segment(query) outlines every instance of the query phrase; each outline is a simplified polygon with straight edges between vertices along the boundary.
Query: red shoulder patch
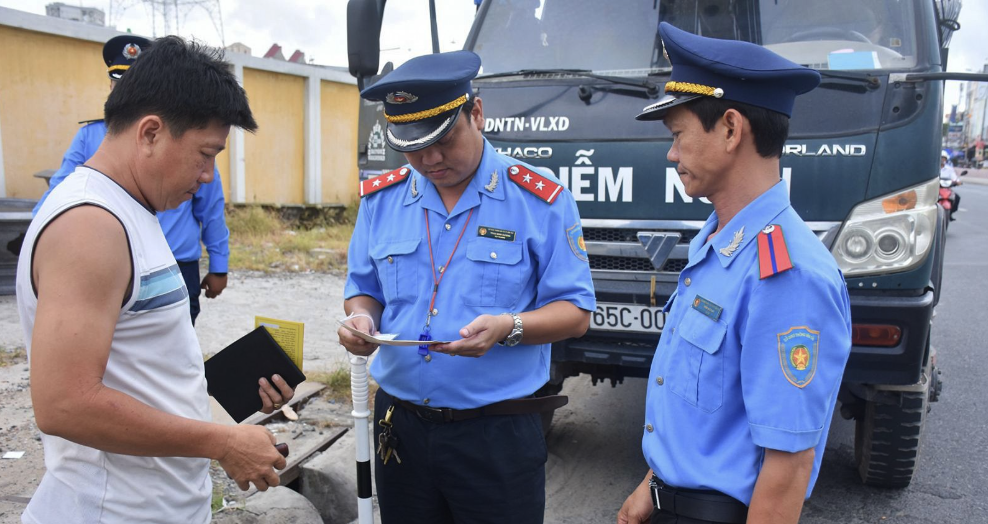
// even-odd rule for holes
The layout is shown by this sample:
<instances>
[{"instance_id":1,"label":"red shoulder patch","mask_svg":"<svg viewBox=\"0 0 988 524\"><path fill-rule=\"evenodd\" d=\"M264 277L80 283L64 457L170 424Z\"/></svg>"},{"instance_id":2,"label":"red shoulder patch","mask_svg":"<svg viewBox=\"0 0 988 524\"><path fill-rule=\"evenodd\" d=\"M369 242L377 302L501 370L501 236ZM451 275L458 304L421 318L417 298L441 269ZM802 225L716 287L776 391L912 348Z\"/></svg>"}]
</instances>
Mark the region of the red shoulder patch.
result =
<instances>
[{"instance_id":1,"label":"red shoulder patch","mask_svg":"<svg viewBox=\"0 0 988 524\"><path fill-rule=\"evenodd\" d=\"M509 179L535 195L540 199L550 204L554 202L563 189L561 185L521 165L514 165L508 168Z\"/></svg>"},{"instance_id":2,"label":"red shoulder patch","mask_svg":"<svg viewBox=\"0 0 988 524\"><path fill-rule=\"evenodd\" d=\"M769 225L759 233L757 237L760 279L764 279L793 268L781 227L777 225Z\"/></svg>"},{"instance_id":3,"label":"red shoulder patch","mask_svg":"<svg viewBox=\"0 0 988 524\"><path fill-rule=\"evenodd\" d=\"M403 167L367 180L361 181L359 186L361 198L402 181L408 177L411 170L407 167Z\"/></svg>"}]
</instances>

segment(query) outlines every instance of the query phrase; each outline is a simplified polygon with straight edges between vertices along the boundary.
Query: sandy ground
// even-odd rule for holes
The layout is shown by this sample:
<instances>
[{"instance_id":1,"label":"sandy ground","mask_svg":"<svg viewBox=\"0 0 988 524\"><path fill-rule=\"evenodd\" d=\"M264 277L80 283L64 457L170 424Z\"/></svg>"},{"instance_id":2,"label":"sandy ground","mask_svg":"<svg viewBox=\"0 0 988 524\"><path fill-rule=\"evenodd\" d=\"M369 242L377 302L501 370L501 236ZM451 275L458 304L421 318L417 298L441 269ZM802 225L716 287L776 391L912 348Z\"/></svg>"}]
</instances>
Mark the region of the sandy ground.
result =
<instances>
[{"instance_id":1,"label":"sandy ground","mask_svg":"<svg viewBox=\"0 0 988 524\"><path fill-rule=\"evenodd\" d=\"M230 275L228 286L221 296L212 300L202 299L202 311L197 321L196 328L204 354L213 354L254 328L254 315L304 322L304 371L331 370L347 364L346 352L338 343L334 319L342 316L343 277L338 275L285 273L268 275L248 273ZM14 296L0 296L0 364L0 413L0 458L10 451L25 452L19 459L0 459L0 524L20 523L19 515L44 473L43 453L38 430L34 424L31 404L28 365L24 358L11 358L11 351L25 346Z\"/></svg>"}]
</instances>

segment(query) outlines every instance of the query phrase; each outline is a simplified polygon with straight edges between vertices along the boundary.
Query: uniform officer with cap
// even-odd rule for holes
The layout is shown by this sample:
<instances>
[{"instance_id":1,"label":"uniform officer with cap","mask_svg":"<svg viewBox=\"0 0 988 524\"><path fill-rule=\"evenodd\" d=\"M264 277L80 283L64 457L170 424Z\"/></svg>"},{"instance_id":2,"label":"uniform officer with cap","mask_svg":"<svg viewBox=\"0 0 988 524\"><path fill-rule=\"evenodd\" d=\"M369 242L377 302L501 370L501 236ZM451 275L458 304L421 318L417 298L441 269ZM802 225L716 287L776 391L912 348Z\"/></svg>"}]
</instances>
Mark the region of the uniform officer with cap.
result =
<instances>
[{"instance_id":1,"label":"uniform officer with cap","mask_svg":"<svg viewBox=\"0 0 988 524\"><path fill-rule=\"evenodd\" d=\"M820 75L751 43L703 38L661 22L658 32L673 68L662 99L644 109L638 120L662 120L674 137L667 159L675 164L688 196L709 198L715 209L689 246L688 262L666 307L668 317L650 369L642 443L643 453L651 470L619 510L618 523L736 523L797 522L804 501L816 481L841 378L851 345L849 301L844 280L832 256L791 206L779 163L795 98L819 85Z\"/></svg>"},{"instance_id":2,"label":"uniform officer with cap","mask_svg":"<svg viewBox=\"0 0 988 524\"><path fill-rule=\"evenodd\" d=\"M384 523L537 523L543 521L546 450L539 413L563 405L565 397L531 397L548 379L551 342L585 334L595 302L579 214L572 195L553 177L499 154L483 136L483 101L475 96L470 83L480 69L480 58L469 50L416 57L361 92L364 99L384 101L388 146L405 154L408 165L360 184L362 200L349 250L344 309L349 315L346 324L362 332L397 334L398 339L444 342L410 347L382 345L370 369L380 388L375 399L379 453L376 462L376 484ZM340 341L352 354L370 355L377 347L340 328Z\"/></svg>"},{"instance_id":3,"label":"uniform officer with cap","mask_svg":"<svg viewBox=\"0 0 988 524\"><path fill-rule=\"evenodd\" d=\"M157 216L168 243L178 263L189 292L190 313L193 325L200 311L199 296L203 288L207 298L215 298L225 289L227 282L228 248L229 231L225 222L223 189L218 169L214 169L213 181L202 185L190 201L185 201L177 208L159 212ZM84 122L65 154L61 166L50 179L49 188L32 211L36 214L52 190L96 152L107 133L107 127L103 119ZM107 41L103 48L103 57L108 69L111 91L141 53L151 45L150 41L141 37L128 34L117 36ZM209 254L209 272L200 283L199 262L201 251L200 240Z\"/></svg>"}]
</instances>

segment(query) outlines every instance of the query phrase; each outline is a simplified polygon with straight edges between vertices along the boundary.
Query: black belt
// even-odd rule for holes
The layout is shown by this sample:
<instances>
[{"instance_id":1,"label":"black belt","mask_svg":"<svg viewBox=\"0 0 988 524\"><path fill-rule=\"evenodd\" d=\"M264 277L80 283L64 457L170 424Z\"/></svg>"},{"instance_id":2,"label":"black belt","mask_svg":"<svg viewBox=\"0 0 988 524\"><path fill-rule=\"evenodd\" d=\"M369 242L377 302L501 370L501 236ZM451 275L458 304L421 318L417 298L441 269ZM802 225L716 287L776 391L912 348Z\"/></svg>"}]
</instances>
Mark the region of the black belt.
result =
<instances>
[{"instance_id":1,"label":"black belt","mask_svg":"<svg viewBox=\"0 0 988 524\"><path fill-rule=\"evenodd\" d=\"M435 423L445 423L470 419L488 415L513 415L539 413L553 410L568 404L568 397L564 395L552 395L548 396L507 400L476 408L468 409L435 408L418 405L392 396L393 401L400 406L414 413L421 419Z\"/></svg>"},{"instance_id":2,"label":"black belt","mask_svg":"<svg viewBox=\"0 0 988 524\"><path fill-rule=\"evenodd\" d=\"M659 510L688 518L726 524L746 524L748 507L737 499L716 491L683 489L669 486L653 474L649 484L654 508Z\"/></svg>"}]
</instances>

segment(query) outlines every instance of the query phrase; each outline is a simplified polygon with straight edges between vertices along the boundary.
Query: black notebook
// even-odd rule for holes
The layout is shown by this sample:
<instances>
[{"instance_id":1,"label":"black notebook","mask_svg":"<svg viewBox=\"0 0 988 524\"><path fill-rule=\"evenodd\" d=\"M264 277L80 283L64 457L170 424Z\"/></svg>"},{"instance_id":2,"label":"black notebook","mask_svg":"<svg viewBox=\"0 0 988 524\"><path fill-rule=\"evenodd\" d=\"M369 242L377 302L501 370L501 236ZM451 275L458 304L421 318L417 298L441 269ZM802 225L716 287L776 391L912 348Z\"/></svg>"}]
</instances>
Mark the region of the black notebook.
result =
<instances>
[{"instance_id":1,"label":"black notebook","mask_svg":"<svg viewBox=\"0 0 988 524\"><path fill-rule=\"evenodd\" d=\"M261 377L267 378L270 383L273 374L278 374L293 388L306 379L304 375L265 328L260 326L214 355L205 362L205 373L208 391L236 422L240 422L262 408L262 402L258 393L259 386L258 382Z\"/></svg>"}]
</instances>

